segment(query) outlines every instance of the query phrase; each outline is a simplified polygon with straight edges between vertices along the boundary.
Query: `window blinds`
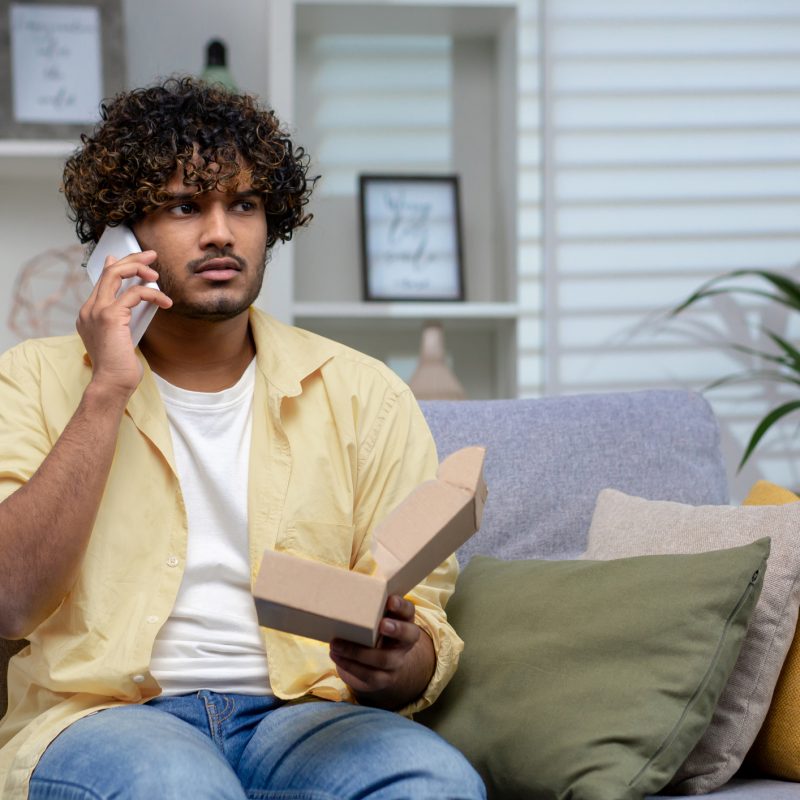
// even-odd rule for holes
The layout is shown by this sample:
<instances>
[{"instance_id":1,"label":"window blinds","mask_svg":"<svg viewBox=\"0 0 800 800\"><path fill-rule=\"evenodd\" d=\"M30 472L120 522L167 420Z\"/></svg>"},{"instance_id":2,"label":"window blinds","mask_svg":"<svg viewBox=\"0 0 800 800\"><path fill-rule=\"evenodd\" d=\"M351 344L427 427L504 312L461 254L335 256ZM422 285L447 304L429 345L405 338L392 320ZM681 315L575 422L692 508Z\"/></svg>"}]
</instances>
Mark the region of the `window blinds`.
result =
<instances>
[{"instance_id":1,"label":"window blinds","mask_svg":"<svg viewBox=\"0 0 800 800\"><path fill-rule=\"evenodd\" d=\"M301 37L298 43L298 118L304 120L308 147L318 164L324 166L324 174L318 188L321 194L352 196L356 190L358 172L448 172L451 168L451 39L445 36L379 35L324 35Z\"/></svg>"},{"instance_id":2,"label":"window blinds","mask_svg":"<svg viewBox=\"0 0 800 800\"><path fill-rule=\"evenodd\" d=\"M657 332L655 325L641 325L648 316L681 300L708 277L735 268L787 269L800 260L800 8L793 0L602 0L522 0L520 33L520 296L526 308L520 338L521 394L578 392L680 385L697 388L743 365L742 355L719 348L720 338L757 339L760 323L786 334L787 319L755 302L706 304L686 322ZM775 403L776 389L722 388L707 395L721 418L729 448L739 454L756 420ZM797 486L797 476L788 475L787 446L778 444L761 455L758 465L768 477Z\"/></svg>"}]
</instances>

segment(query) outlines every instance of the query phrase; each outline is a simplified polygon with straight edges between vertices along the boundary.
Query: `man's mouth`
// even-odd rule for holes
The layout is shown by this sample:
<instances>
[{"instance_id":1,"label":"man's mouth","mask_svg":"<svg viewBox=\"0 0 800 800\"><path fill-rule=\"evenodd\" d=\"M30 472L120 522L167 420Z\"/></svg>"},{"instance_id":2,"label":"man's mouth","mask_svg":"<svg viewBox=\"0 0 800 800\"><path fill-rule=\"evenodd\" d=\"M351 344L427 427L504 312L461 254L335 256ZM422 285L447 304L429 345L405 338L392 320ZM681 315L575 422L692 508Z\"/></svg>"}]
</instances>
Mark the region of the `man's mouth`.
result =
<instances>
[{"instance_id":1,"label":"man's mouth","mask_svg":"<svg viewBox=\"0 0 800 800\"><path fill-rule=\"evenodd\" d=\"M212 281L221 281L228 280L234 277L242 271L243 265L233 258L216 258L205 261L196 266L194 271L196 275L200 275L204 279Z\"/></svg>"}]
</instances>

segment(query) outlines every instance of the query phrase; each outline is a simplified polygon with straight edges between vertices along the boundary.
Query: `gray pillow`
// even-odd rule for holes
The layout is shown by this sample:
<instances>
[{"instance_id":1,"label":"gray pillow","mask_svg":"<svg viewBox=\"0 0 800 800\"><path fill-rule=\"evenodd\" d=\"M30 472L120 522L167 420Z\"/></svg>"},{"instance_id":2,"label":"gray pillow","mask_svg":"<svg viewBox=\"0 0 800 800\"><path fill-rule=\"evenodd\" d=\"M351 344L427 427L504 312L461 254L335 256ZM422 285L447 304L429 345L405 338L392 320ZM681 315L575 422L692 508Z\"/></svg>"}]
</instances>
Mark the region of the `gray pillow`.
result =
<instances>
[{"instance_id":1,"label":"gray pillow","mask_svg":"<svg viewBox=\"0 0 800 800\"><path fill-rule=\"evenodd\" d=\"M485 477L490 490L481 528L457 553L463 567L474 554L507 559L569 559L581 554L599 491L612 486L629 494L656 499L670 499L694 505L728 503L727 478L720 450L718 423L703 396L680 390L649 390L591 395L568 395L530 399L467 401L428 401L420 404L434 436L440 459L465 446L480 444L487 446Z\"/></svg>"},{"instance_id":2,"label":"gray pillow","mask_svg":"<svg viewBox=\"0 0 800 800\"><path fill-rule=\"evenodd\" d=\"M708 729L671 782L672 790L685 794L705 794L725 784L740 767L766 716L781 667L794 637L800 602L800 504L777 506L692 506L666 501L651 501L607 489L600 493L590 528L587 549L583 557L589 559L609 559L648 554L691 553L746 544L764 536L771 537L772 549L761 598L753 614L749 631L733 672L723 693Z\"/></svg>"}]
</instances>

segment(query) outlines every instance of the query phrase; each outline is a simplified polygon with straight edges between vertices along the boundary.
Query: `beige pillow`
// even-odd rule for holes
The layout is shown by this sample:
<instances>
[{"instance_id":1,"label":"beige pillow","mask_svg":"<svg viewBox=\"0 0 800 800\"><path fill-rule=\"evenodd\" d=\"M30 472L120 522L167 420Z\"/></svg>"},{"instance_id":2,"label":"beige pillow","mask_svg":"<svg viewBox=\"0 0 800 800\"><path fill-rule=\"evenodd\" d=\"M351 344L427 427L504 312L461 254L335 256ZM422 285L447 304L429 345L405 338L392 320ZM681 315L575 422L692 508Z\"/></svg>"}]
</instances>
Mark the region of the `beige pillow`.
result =
<instances>
[{"instance_id":1,"label":"beige pillow","mask_svg":"<svg viewBox=\"0 0 800 800\"><path fill-rule=\"evenodd\" d=\"M770 537L772 545L761 597L751 618L750 627L732 674L722 694L708 729L670 784L672 790L685 794L705 794L725 784L738 769L765 719L778 676L794 635L800 602L800 504L777 506L692 506L666 501L651 501L626 495L613 489L605 489L599 495L589 533L587 550L581 558L604 560L647 554L696 553L748 544L762 537Z\"/></svg>"}]
</instances>

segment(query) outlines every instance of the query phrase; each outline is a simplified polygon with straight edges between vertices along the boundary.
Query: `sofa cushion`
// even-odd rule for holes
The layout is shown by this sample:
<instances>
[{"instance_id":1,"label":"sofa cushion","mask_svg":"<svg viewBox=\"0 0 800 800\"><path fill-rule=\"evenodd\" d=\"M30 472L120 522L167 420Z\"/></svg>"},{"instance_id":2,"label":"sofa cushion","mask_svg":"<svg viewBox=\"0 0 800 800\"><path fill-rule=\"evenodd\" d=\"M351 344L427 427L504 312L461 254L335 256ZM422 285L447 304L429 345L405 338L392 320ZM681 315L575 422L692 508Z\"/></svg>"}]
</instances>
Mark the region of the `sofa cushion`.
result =
<instances>
[{"instance_id":1,"label":"sofa cushion","mask_svg":"<svg viewBox=\"0 0 800 800\"><path fill-rule=\"evenodd\" d=\"M718 426L709 405L701 396L685 391L650 391L566 396L535 399L455 402L433 401L420 403L434 436L441 459L463 446L482 444L487 446L485 473L490 490L481 530L457 552L463 566L474 553L503 558L572 558L582 553L598 492L610 486L638 496L697 504L727 503L727 476L720 452Z\"/></svg>"},{"instance_id":2,"label":"sofa cushion","mask_svg":"<svg viewBox=\"0 0 800 800\"><path fill-rule=\"evenodd\" d=\"M800 785L776 780L747 777L734 779L708 797L712 800L800 800ZM659 799L670 795L658 795Z\"/></svg>"},{"instance_id":3,"label":"sofa cushion","mask_svg":"<svg viewBox=\"0 0 800 800\"><path fill-rule=\"evenodd\" d=\"M797 630L781 670L767 715L754 744L747 756L747 762L763 773L794 781L800 781L800 727L797 722L800 715L800 634ZM783 488L762 480L753 486L744 502L745 505L779 505L800 501L800 497Z\"/></svg>"},{"instance_id":4,"label":"sofa cushion","mask_svg":"<svg viewBox=\"0 0 800 800\"><path fill-rule=\"evenodd\" d=\"M705 794L726 783L738 769L764 721L781 667L795 633L800 601L800 505L735 507L729 506L692 506L666 501L653 501L629 496L614 490L604 490L599 497L590 530L586 559L608 559L658 553L695 553L717 548L745 544L763 536L771 537L772 549L761 599L753 615L750 628L734 671L721 697L710 726L671 784L674 791L689 794Z\"/></svg>"},{"instance_id":5,"label":"sofa cushion","mask_svg":"<svg viewBox=\"0 0 800 800\"><path fill-rule=\"evenodd\" d=\"M416 717L463 751L484 778L491 798L583 798L587 800L635 800L662 788L702 734L736 658L761 585L769 543L763 540L749 546L698 555L643 557L606 562L572 561L504 561L475 556L459 579L447 613L466 643L458 671L436 704Z\"/></svg>"}]
</instances>

